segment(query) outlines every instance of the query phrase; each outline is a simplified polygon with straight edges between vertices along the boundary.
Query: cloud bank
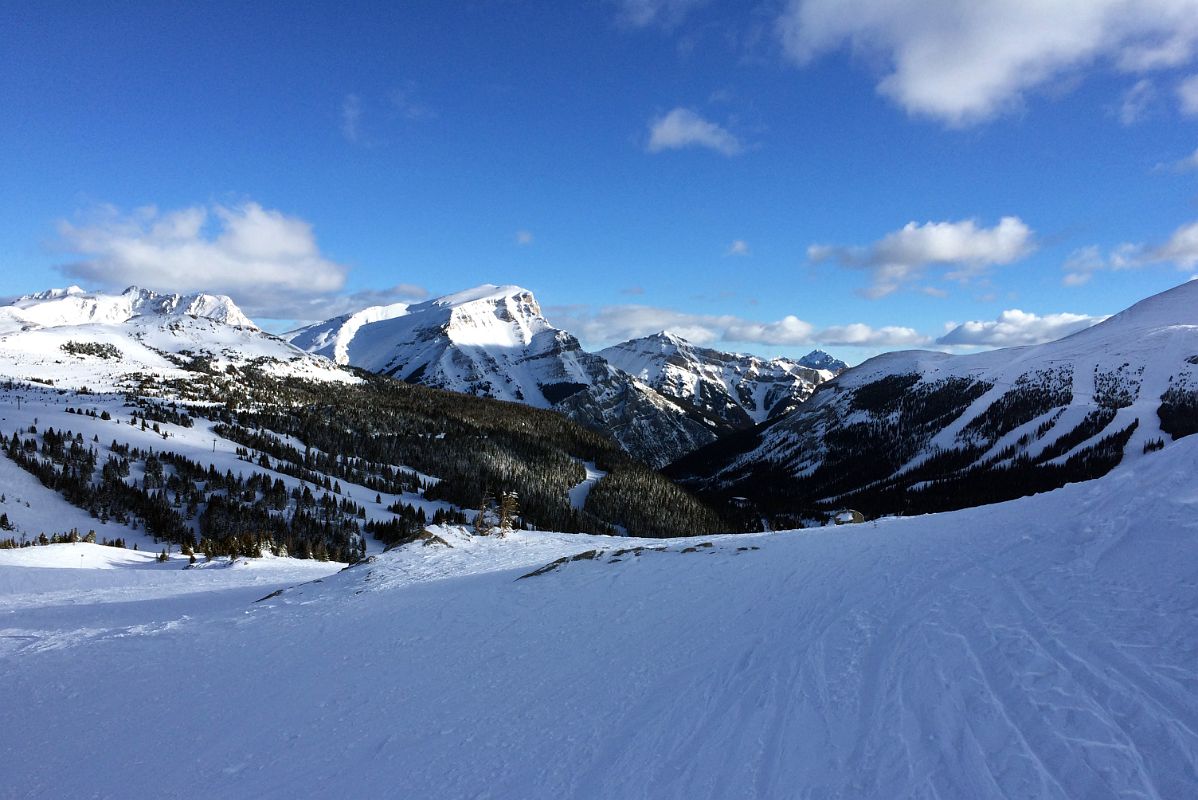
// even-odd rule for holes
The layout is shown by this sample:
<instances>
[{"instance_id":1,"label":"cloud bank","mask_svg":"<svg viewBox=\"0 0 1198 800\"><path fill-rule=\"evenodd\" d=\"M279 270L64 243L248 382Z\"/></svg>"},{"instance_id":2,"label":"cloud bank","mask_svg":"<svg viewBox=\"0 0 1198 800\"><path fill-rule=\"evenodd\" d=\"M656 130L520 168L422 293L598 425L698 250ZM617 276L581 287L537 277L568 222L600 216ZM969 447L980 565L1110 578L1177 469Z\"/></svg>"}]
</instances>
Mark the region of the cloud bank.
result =
<instances>
[{"instance_id":1,"label":"cloud bank","mask_svg":"<svg viewBox=\"0 0 1198 800\"><path fill-rule=\"evenodd\" d=\"M860 323L819 329L792 314L771 323L749 320L733 315L713 315L695 314L641 305L614 305L595 310L588 306L564 306L546 309L546 313L554 323L575 334L588 346L599 347L668 330L698 345L711 345L718 342L786 346L804 346L811 345L846 346L898 347L928 344L931 340L911 328L892 326L876 328Z\"/></svg>"},{"instance_id":2,"label":"cloud bank","mask_svg":"<svg viewBox=\"0 0 1198 800\"><path fill-rule=\"evenodd\" d=\"M198 206L166 212L149 205L126 214L109 205L92 210L82 222L59 221L60 246L79 259L59 267L64 274L98 288L123 289L131 284L166 292L212 292L230 295L249 315L274 319L321 319L374 303L418 298L427 293L420 287L402 284L387 290L342 295L348 269L322 255L310 223L250 201L237 205Z\"/></svg>"},{"instance_id":3,"label":"cloud bank","mask_svg":"<svg viewBox=\"0 0 1198 800\"><path fill-rule=\"evenodd\" d=\"M876 89L910 113L936 118L954 126L973 125L1019 107L1026 94L1097 63L1134 75L1186 65L1198 54L1198 0L926 0L789 0L777 23L777 33L788 56L801 65L843 48L881 60L885 71Z\"/></svg>"},{"instance_id":4,"label":"cloud bank","mask_svg":"<svg viewBox=\"0 0 1198 800\"><path fill-rule=\"evenodd\" d=\"M1066 273L1062 281L1065 286L1079 286L1088 283L1095 273L1106 271L1119 271L1137 269L1168 263L1185 272L1198 266L1198 220L1178 227L1165 242L1159 244L1123 243L1104 254L1097 246L1089 246L1073 252L1062 267Z\"/></svg>"},{"instance_id":5,"label":"cloud bank","mask_svg":"<svg viewBox=\"0 0 1198 800\"><path fill-rule=\"evenodd\" d=\"M936 341L939 345L950 345L986 347L1005 347L1038 344L1059 339L1103 321L1107 317L1098 317L1080 314L1060 313L1041 316L1016 309L1004 310L994 321L971 321L956 325L950 324L950 330Z\"/></svg>"},{"instance_id":6,"label":"cloud bank","mask_svg":"<svg viewBox=\"0 0 1198 800\"><path fill-rule=\"evenodd\" d=\"M1008 264L1026 257L1035 249L1034 235L1031 229L1017 217L1007 216L992 228L981 227L974 221L910 223L868 246L811 245L807 254L812 264L833 263L845 267L866 269L872 271L873 283L864 293L873 299L886 296L922 277L926 267L935 265L955 267L944 274L949 279L964 281L980 276L993 266Z\"/></svg>"}]
</instances>

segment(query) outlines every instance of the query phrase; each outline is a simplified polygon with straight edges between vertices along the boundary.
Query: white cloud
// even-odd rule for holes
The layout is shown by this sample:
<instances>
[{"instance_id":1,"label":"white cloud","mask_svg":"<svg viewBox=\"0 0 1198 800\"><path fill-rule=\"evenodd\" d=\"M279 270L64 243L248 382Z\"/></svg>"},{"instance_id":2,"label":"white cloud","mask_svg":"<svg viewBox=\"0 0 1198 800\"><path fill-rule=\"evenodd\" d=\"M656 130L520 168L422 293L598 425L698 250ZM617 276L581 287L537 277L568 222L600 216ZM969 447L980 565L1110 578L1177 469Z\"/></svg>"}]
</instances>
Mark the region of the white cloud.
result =
<instances>
[{"instance_id":1,"label":"white cloud","mask_svg":"<svg viewBox=\"0 0 1198 800\"><path fill-rule=\"evenodd\" d=\"M168 292L214 292L232 295L249 313L279 318L312 302L327 302L345 283L347 268L322 256L310 225L304 220L248 202L235 206L194 207L164 212L150 205L125 215L113 207L96 208L83 222L59 222L61 246L81 259L60 267L65 274L105 288L123 288L131 284Z\"/></svg>"},{"instance_id":2,"label":"white cloud","mask_svg":"<svg viewBox=\"0 0 1198 800\"><path fill-rule=\"evenodd\" d=\"M1033 231L1017 217L1004 217L992 228L979 227L974 219L952 222L928 222L922 225L912 222L869 246L845 246L813 245L808 248L808 259L814 263L835 263L842 266L869 269L873 274L873 284L865 293L874 298L886 296L920 277L929 265L952 266L945 277L965 282L984 274L990 267L1011 263L1025 257L1035 249Z\"/></svg>"},{"instance_id":3,"label":"white cloud","mask_svg":"<svg viewBox=\"0 0 1198 800\"><path fill-rule=\"evenodd\" d=\"M1106 317L1067 313L1050 314L1041 316L1016 309L1003 310L995 321L971 321L956 325L950 323L948 332L938 340L936 344L949 345L989 347L1004 347L1037 344L1059 339L1103 321Z\"/></svg>"},{"instance_id":4,"label":"white cloud","mask_svg":"<svg viewBox=\"0 0 1198 800\"><path fill-rule=\"evenodd\" d=\"M1198 116L1198 74L1185 78L1178 86L1177 90L1179 98L1181 111L1187 115L1194 116Z\"/></svg>"},{"instance_id":5,"label":"white cloud","mask_svg":"<svg viewBox=\"0 0 1198 800\"><path fill-rule=\"evenodd\" d=\"M743 151L743 145L733 134L720 126L703 118L691 110L679 107L672 110L666 114L655 118L650 122L649 131L648 151L654 153L663 151L693 147L703 147L719 152L727 156L735 155Z\"/></svg>"},{"instance_id":6,"label":"white cloud","mask_svg":"<svg viewBox=\"0 0 1198 800\"><path fill-rule=\"evenodd\" d=\"M720 338L728 341L757 343L775 345L799 345L811 343L815 329L811 324L789 314L780 320L770 323L762 323L746 321L739 321L726 327Z\"/></svg>"},{"instance_id":7,"label":"white cloud","mask_svg":"<svg viewBox=\"0 0 1198 800\"><path fill-rule=\"evenodd\" d=\"M404 118L412 121L436 118L437 112L418 99L417 84L413 81L407 81L402 87L393 89L389 94L388 99L392 107Z\"/></svg>"},{"instance_id":8,"label":"white cloud","mask_svg":"<svg viewBox=\"0 0 1198 800\"><path fill-rule=\"evenodd\" d=\"M532 232L525 230L518 230L515 235L515 243L520 246L528 246L534 243L535 238Z\"/></svg>"},{"instance_id":9,"label":"white cloud","mask_svg":"<svg viewBox=\"0 0 1198 800\"><path fill-rule=\"evenodd\" d=\"M876 328L860 323L818 329L809 323L792 315L773 322L761 322L730 315L713 315L695 314L641 305L619 305L593 309L588 306L567 306L545 309L549 318L565 329L574 333L588 346L599 347L668 330L696 344L708 346L721 342L783 346L802 346L813 345L895 347L928 344L930 339L909 328L891 326Z\"/></svg>"},{"instance_id":10,"label":"white cloud","mask_svg":"<svg viewBox=\"0 0 1198 800\"><path fill-rule=\"evenodd\" d=\"M708 0L616 0L619 7L618 18L621 24L636 28L643 28L655 25L666 28L672 28L681 23L685 17L698 7L705 4Z\"/></svg>"},{"instance_id":11,"label":"white cloud","mask_svg":"<svg viewBox=\"0 0 1198 800\"><path fill-rule=\"evenodd\" d=\"M1090 246L1079 249L1070 255L1062 267L1066 273L1062 280L1063 285L1073 287L1083 285L1090 281L1094 274L1101 271L1118 271L1142 268L1162 264L1172 264L1184 272L1198 266L1198 220L1178 227L1164 244L1122 243L1104 255L1098 247Z\"/></svg>"},{"instance_id":12,"label":"white cloud","mask_svg":"<svg viewBox=\"0 0 1198 800\"><path fill-rule=\"evenodd\" d=\"M1146 256L1149 262L1164 262L1171 263L1182 269L1189 270L1198 265L1198 221L1177 228L1164 245L1147 249Z\"/></svg>"},{"instance_id":13,"label":"white cloud","mask_svg":"<svg viewBox=\"0 0 1198 800\"><path fill-rule=\"evenodd\" d=\"M361 129L362 107L360 98L354 94L349 94L343 99L341 111L341 130L344 137L350 142L357 143L361 135Z\"/></svg>"},{"instance_id":14,"label":"white cloud","mask_svg":"<svg viewBox=\"0 0 1198 800\"><path fill-rule=\"evenodd\" d=\"M1198 148L1189 155L1173 162L1163 163L1158 163L1155 169L1158 171L1171 171L1179 173L1198 170Z\"/></svg>"},{"instance_id":15,"label":"white cloud","mask_svg":"<svg viewBox=\"0 0 1198 800\"><path fill-rule=\"evenodd\" d=\"M881 56L887 70L877 90L911 113L935 117L955 126L981 122L1019 106L1028 91L1045 88L1099 62L1130 73L1177 67L1192 61L1198 48L1198 0L925 0L789 0L776 28L787 53L801 65L847 45L855 52Z\"/></svg>"},{"instance_id":16,"label":"white cloud","mask_svg":"<svg viewBox=\"0 0 1198 800\"><path fill-rule=\"evenodd\" d=\"M745 240L737 239L732 242L728 247L725 253L728 256L747 256L751 254L751 249L749 245Z\"/></svg>"},{"instance_id":17,"label":"white cloud","mask_svg":"<svg viewBox=\"0 0 1198 800\"><path fill-rule=\"evenodd\" d=\"M1156 98L1156 88L1152 80L1146 78L1138 81L1124 93L1118 114L1121 123L1127 126L1133 125L1143 119L1148 113Z\"/></svg>"},{"instance_id":18,"label":"white cloud","mask_svg":"<svg viewBox=\"0 0 1198 800\"><path fill-rule=\"evenodd\" d=\"M929 344L931 339L908 327L890 326L875 328L862 323L855 323L850 325L829 327L817 332L815 339L821 344L847 346L893 347L908 347Z\"/></svg>"}]
</instances>

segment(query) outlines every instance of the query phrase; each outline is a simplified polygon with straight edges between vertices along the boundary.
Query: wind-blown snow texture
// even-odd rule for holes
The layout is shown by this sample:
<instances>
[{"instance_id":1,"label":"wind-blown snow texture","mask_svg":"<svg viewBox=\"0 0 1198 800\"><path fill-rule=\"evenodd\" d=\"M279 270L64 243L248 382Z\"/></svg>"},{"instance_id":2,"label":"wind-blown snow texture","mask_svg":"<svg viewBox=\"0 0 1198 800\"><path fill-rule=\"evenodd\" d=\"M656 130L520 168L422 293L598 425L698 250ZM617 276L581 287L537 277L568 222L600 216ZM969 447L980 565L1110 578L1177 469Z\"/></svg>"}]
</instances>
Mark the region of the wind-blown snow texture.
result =
<instances>
[{"instance_id":1,"label":"wind-blown snow texture","mask_svg":"<svg viewBox=\"0 0 1198 800\"><path fill-rule=\"evenodd\" d=\"M251 593L240 568L194 571L141 569L61 570L18 565L28 551L0 552L0 663L6 682L0 717L3 797L285 798L337 796L583 798L1186 798L1198 789L1198 439L1191 436L1090 483L980 509L803 532L661 542L531 532L479 539L457 529L437 529L450 547L417 543L255 604L273 584L304 579L265 561ZM601 551L529 578L517 579L554 559L591 550ZM43 559L75 564L78 545L37 550ZM667 549L626 552L636 544Z\"/></svg>"}]
</instances>

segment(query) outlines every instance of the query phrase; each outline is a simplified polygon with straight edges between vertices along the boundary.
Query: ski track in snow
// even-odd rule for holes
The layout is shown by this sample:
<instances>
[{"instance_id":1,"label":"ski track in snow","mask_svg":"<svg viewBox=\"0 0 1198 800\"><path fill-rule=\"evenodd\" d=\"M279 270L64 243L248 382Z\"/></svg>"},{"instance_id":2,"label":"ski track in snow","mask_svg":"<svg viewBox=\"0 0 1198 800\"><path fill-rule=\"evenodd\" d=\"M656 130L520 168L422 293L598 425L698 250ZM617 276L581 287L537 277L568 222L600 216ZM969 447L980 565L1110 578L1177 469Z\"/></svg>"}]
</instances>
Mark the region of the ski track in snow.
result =
<instances>
[{"instance_id":1,"label":"ski track in snow","mask_svg":"<svg viewBox=\"0 0 1198 800\"><path fill-rule=\"evenodd\" d=\"M524 532L502 539L440 528L451 547L410 545L335 575L286 573L288 561L198 571L117 568L103 571L0 567L0 657L8 690L0 711L0 797L254 797L389 796L463 798L1186 798L1198 791L1198 490L1198 441L1184 440L1099 480L1023 500L974 510L807 532L712 538L713 546L683 553L695 540L639 543L668 549L609 558L636 540ZM596 548L609 554L522 580L516 578L558 557ZM255 604L272 586L323 577ZM94 597L101 571L109 582L106 597ZM38 603L38 587L57 592Z\"/></svg>"}]
</instances>

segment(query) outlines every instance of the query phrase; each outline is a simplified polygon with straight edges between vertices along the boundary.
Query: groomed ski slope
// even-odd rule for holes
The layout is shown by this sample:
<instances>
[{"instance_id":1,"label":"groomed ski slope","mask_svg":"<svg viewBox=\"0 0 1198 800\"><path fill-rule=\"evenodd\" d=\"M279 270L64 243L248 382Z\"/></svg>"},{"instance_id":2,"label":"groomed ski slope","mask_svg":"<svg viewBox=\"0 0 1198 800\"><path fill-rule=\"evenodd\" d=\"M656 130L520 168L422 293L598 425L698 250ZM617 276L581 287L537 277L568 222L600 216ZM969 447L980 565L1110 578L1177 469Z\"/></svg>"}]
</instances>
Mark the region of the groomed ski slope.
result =
<instances>
[{"instance_id":1,"label":"groomed ski slope","mask_svg":"<svg viewBox=\"0 0 1198 800\"><path fill-rule=\"evenodd\" d=\"M5 688L0 709L0 797L300 798L304 797L533 798L1184 798L1198 794L1198 439L1191 436L1096 481L1009 503L953 513L809 531L648 544L668 549L611 556L628 540L526 532L502 539L439 529L452 548L415 544L255 604L244 589L140 601L135 580L121 602L94 601L89 587L30 606L32 583L55 587L68 570L21 568L0 551L0 662ZM516 578L560 556L596 548L609 551L521 581Z\"/></svg>"}]
</instances>

